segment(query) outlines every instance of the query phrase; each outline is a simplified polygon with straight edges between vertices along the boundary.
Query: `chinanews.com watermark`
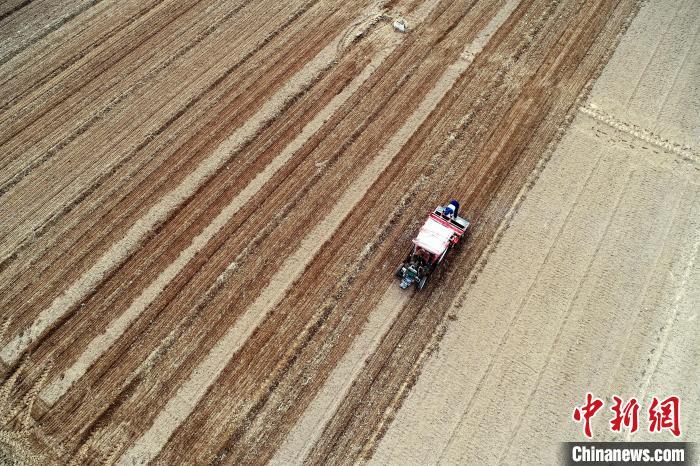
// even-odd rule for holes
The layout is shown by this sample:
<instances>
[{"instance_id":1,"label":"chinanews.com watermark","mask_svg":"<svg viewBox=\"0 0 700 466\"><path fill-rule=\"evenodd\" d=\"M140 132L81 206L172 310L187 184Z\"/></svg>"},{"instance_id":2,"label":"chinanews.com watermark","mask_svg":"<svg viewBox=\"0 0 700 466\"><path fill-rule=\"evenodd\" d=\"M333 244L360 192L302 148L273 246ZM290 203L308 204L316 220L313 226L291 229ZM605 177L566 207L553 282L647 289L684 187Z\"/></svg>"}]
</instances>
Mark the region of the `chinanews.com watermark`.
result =
<instances>
[{"instance_id":1,"label":"chinanews.com watermark","mask_svg":"<svg viewBox=\"0 0 700 466\"><path fill-rule=\"evenodd\" d=\"M600 465L640 465L647 464L670 465L695 465L694 447L693 443L680 442L568 442L563 444L563 456L567 465L583 465L587 466Z\"/></svg>"},{"instance_id":2,"label":"chinanews.com watermark","mask_svg":"<svg viewBox=\"0 0 700 466\"><path fill-rule=\"evenodd\" d=\"M624 400L618 396L613 396L611 405L608 410L604 409L605 402L591 393L587 393L583 404L574 408L572 415L573 422L580 424L582 433L585 438L583 442L567 442L562 444L562 456L566 465L642 465L646 464L669 465L696 465L695 446L692 442L681 442L681 399L677 396L669 396L663 399L653 396L645 407L635 398ZM591 420L597 415L604 415L605 411L609 413L609 430L614 433L625 434L627 441L613 442L595 442ZM630 441L637 430L645 430L652 434L668 432L679 441L672 442L638 442Z\"/></svg>"}]
</instances>

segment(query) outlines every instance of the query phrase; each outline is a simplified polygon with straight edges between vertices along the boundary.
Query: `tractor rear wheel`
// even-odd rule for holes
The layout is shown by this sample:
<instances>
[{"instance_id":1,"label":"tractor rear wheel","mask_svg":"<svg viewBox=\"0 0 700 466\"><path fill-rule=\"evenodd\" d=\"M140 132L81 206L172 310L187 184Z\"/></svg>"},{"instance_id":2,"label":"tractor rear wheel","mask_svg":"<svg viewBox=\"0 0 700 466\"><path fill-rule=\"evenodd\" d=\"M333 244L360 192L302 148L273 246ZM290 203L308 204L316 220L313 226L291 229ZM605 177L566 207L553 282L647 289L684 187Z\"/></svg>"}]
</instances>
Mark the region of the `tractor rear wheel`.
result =
<instances>
[{"instance_id":1,"label":"tractor rear wheel","mask_svg":"<svg viewBox=\"0 0 700 466\"><path fill-rule=\"evenodd\" d=\"M423 277L418 281L416 283L417 290L420 291L424 288L426 283L428 279L428 277L427 275Z\"/></svg>"},{"instance_id":2,"label":"tractor rear wheel","mask_svg":"<svg viewBox=\"0 0 700 466\"><path fill-rule=\"evenodd\" d=\"M395 271L395 276L398 278L403 278L403 264L399 266L398 267Z\"/></svg>"}]
</instances>

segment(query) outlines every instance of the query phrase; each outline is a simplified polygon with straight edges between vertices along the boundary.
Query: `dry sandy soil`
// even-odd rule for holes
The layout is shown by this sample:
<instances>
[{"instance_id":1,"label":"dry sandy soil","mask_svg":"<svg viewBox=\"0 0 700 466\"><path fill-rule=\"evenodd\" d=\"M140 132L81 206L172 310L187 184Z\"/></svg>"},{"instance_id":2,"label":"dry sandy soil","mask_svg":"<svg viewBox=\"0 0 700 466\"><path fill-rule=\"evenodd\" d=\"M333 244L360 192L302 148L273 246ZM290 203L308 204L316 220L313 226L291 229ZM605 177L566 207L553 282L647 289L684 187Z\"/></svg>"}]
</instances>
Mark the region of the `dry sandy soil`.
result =
<instances>
[{"instance_id":1,"label":"dry sandy soil","mask_svg":"<svg viewBox=\"0 0 700 466\"><path fill-rule=\"evenodd\" d=\"M698 337L691 303L697 299L697 191L697 88L697 9L687 0L655 19L653 2L625 38L587 104L583 100L640 7L635 0L453 0L329 1L98 0L86 1L10 0L0 3L0 343L0 442L4 456L44 463L351 463L372 457L379 462L478 460L550 459L549 450L533 450L533 429L554 444L560 431L575 432L567 413L582 389L657 394L675 380L683 397L698 399L691 382L698 355L682 349ZM458 198L473 226L467 245L452 255L422 293L400 293L392 273L428 210L450 198ZM535 422L547 391L556 393L548 423ZM619 88L623 73L642 77L632 92ZM410 30L402 35L390 26L395 18L405 18ZM502 410L516 423L494 420ZM493 453L495 441L511 446Z\"/></svg>"},{"instance_id":2,"label":"dry sandy soil","mask_svg":"<svg viewBox=\"0 0 700 466\"><path fill-rule=\"evenodd\" d=\"M582 441L582 428L571 420L572 407L582 404L588 390L612 406L612 395L642 400L645 407L652 396L680 395L682 439L700 441L700 318L700 265L697 261L700 240L700 43L697 39L700 22L700 11L692 1L651 1L642 8L559 145L515 213L474 284L464 285L450 312L458 318L448 328L437 353L433 354L374 455L373 462L411 464L501 463L550 464L556 462L560 441ZM643 417L643 430L632 435L612 433L607 425L609 414L593 418L595 440L674 440L670 432L649 434Z\"/></svg>"}]
</instances>

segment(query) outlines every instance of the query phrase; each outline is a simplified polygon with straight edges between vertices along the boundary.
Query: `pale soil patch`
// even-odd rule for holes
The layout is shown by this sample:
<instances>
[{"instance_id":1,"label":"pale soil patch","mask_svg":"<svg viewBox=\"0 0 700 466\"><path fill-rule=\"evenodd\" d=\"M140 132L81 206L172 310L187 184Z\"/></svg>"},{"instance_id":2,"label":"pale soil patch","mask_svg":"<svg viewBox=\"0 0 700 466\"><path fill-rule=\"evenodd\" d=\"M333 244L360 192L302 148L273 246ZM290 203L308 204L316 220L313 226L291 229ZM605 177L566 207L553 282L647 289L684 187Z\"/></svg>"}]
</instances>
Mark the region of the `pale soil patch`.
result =
<instances>
[{"instance_id":1,"label":"pale soil patch","mask_svg":"<svg viewBox=\"0 0 700 466\"><path fill-rule=\"evenodd\" d=\"M605 70L595 85L592 102L618 118L633 123L685 146L700 150L700 93L697 88L700 81L700 9L696 0L679 0L661 1L657 0L641 8L636 19L631 25Z\"/></svg>"},{"instance_id":2,"label":"pale soil patch","mask_svg":"<svg viewBox=\"0 0 700 466\"><path fill-rule=\"evenodd\" d=\"M667 3L653 2L644 7L593 90L590 101L604 113L661 137L653 141L580 112L512 221L475 284L467 284L453 304L457 321L451 322L437 354L431 357L377 450L372 462L386 464L481 464L506 463L555 464L560 441L583 439L581 428L570 419L573 408L590 390L609 404L613 394L641 399L644 410L651 396L680 395L683 403L682 418L683 439L695 442L700 439L698 338L700 334L697 311L700 306L697 256L700 233L700 167L694 157L684 157L697 149L698 116L699 80L683 76L689 61L696 60L694 33L700 19L687 11L688 2L677 2L677 14L666 12ZM630 91L626 96L633 103L627 112L623 90L629 86L628 72L642 74L640 89L653 84L667 88L644 91L654 94L648 108L634 107L640 96ZM593 432L597 440L622 440L626 436L609 432L608 412L597 417ZM644 44L660 42L667 62L653 56L648 67L640 58L629 62L624 54L643 56ZM670 435L636 434L631 440L668 440ZM687 32L684 45L673 40L678 28ZM667 118L666 107L674 107L677 118ZM628 71L632 63L641 63L643 69ZM641 428L646 429L646 418L642 413ZM657 142L671 141L671 149ZM667 96L679 96L674 105ZM655 112L662 116L652 122Z\"/></svg>"},{"instance_id":3,"label":"pale soil patch","mask_svg":"<svg viewBox=\"0 0 700 466\"><path fill-rule=\"evenodd\" d=\"M504 446L510 445L508 464L523 454L537 462L553 462L559 441L580 438L579 428L570 421L570 411L588 389L600 395L642 396L644 373L650 369L651 350L662 351L664 370L675 374L675 379L654 377L656 394L665 395L670 390L686 394L685 424L691 433L697 422L697 408L690 407L697 396L698 367L692 351L678 352L692 346L699 335L692 300L697 291L683 290L694 282L684 275L695 253L700 214L700 179L696 165L667 159L668 154L643 154L620 143L608 144L588 128L595 122L582 115L575 122L474 285L454 308L459 320L451 324L438 353L428 362L420 379L381 444L373 460L381 463L432 462L439 460L448 463L497 461ZM685 341L678 341L681 334L671 330L666 347L656 347L668 320L684 322ZM670 270L677 281L666 278Z\"/></svg>"}]
</instances>

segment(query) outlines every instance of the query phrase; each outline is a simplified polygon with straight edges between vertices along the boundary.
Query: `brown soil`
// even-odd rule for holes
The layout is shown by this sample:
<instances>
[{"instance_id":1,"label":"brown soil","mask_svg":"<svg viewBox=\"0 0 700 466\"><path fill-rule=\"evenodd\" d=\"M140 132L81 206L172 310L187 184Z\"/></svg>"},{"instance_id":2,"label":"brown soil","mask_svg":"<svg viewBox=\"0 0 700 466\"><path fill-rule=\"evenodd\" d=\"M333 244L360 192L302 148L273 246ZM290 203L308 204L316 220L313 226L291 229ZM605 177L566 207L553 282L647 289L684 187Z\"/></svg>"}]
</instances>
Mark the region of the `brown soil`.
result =
<instances>
[{"instance_id":1,"label":"brown soil","mask_svg":"<svg viewBox=\"0 0 700 466\"><path fill-rule=\"evenodd\" d=\"M57 461L265 462L301 422L315 430L297 461L347 463L369 456L416 376L445 315L529 179L576 110L580 95L598 74L637 7L634 0L583 2L578 0L329 2L313 0L240 2L186 1L65 2L60 12L39 1L3 4L0 21L30 25L40 21L43 34L13 28L0 59L0 310L7 324L0 351L6 381L17 381L9 405L30 408L34 425L25 442ZM395 294L393 273L426 211L450 198L458 198L473 226L467 245L449 258L422 293ZM331 397L317 416L313 410L337 381L343 396ZM394 31L390 23L403 16L409 23L406 35Z\"/></svg>"}]
</instances>

